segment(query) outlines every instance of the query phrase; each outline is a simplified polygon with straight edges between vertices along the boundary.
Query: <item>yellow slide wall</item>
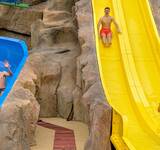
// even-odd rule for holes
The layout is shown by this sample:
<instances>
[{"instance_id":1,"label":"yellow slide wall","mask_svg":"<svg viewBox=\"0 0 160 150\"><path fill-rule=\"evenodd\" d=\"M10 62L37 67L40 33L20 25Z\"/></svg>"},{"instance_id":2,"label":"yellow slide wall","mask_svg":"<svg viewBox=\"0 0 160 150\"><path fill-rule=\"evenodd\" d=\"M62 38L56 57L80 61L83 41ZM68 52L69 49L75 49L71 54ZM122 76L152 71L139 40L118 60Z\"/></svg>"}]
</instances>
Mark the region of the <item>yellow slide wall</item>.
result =
<instances>
[{"instance_id":1,"label":"yellow slide wall","mask_svg":"<svg viewBox=\"0 0 160 150\"><path fill-rule=\"evenodd\" d=\"M101 79L107 99L114 110L113 112L112 131L111 140L117 150L124 150L128 149L135 150L160 150L160 112L158 112L158 107L160 103L160 42L158 33L151 13L148 0L92 0L94 19L94 23L96 39L96 44L98 61ZM109 48L105 48L98 36L97 25L99 18L104 15L104 9L107 5L111 8L111 14L118 22L122 31L122 35L117 33L114 26L112 26L113 36L112 46Z\"/></svg>"}]
</instances>

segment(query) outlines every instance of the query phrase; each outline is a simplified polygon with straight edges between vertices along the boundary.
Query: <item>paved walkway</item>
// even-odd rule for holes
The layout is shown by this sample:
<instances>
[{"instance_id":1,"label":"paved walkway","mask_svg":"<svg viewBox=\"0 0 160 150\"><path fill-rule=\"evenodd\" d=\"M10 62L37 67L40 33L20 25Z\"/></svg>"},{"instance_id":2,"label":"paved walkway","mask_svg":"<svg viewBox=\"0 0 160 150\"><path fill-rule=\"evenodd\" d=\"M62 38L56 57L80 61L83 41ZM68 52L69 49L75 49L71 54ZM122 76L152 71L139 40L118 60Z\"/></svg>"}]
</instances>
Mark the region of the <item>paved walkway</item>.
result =
<instances>
[{"instance_id":1,"label":"paved walkway","mask_svg":"<svg viewBox=\"0 0 160 150\"><path fill-rule=\"evenodd\" d=\"M82 150L84 149L84 145L87 139L88 135L88 130L86 125L82 123L73 121L70 121L68 122L63 119L59 118L45 118L38 122L38 126L36 134L37 144L37 146L32 147L31 150Z\"/></svg>"}]
</instances>

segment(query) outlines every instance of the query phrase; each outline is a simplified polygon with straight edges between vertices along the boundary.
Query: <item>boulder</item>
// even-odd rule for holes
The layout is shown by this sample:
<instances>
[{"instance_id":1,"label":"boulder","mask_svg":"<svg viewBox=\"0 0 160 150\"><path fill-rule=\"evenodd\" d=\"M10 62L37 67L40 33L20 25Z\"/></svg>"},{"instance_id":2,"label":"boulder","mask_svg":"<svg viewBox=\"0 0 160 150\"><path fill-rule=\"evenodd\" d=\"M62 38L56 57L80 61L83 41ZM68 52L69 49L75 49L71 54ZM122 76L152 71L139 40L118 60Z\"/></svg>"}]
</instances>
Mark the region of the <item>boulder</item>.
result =
<instances>
[{"instance_id":1,"label":"boulder","mask_svg":"<svg viewBox=\"0 0 160 150\"><path fill-rule=\"evenodd\" d=\"M90 107L90 128L89 132L90 132L88 140L85 146L84 150L111 150L110 141L110 128L106 128L107 125L108 127L108 123L111 122L111 111L109 106L105 103L98 101L93 103L92 103Z\"/></svg>"},{"instance_id":2,"label":"boulder","mask_svg":"<svg viewBox=\"0 0 160 150\"><path fill-rule=\"evenodd\" d=\"M152 9L155 20L157 27L157 28L160 34L160 0L150 0L150 2Z\"/></svg>"},{"instance_id":3,"label":"boulder","mask_svg":"<svg viewBox=\"0 0 160 150\"><path fill-rule=\"evenodd\" d=\"M39 8L40 6L35 6L31 7L28 9L24 9L18 8L7 6L1 5L0 8L0 27L1 29L5 29L10 31L27 35L30 35L31 33L31 24L35 21L39 19L42 19L43 15L43 9L45 5L41 6L41 8L40 10Z\"/></svg>"},{"instance_id":4,"label":"boulder","mask_svg":"<svg viewBox=\"0 0 160 150\"><path fill-rule=\"evenodd\" d=\"M73 21L70 13L63 11L51 11L47 9L46 8L44 12L44 16L43 20L37 20L33 25L32 23L31 31L32 47L39 47L41 48L52 47L56 45L54 44L70 43L76 44L77 42L77 36L76 27L73 23Z\"/></svg>"},{"instance_id":5,"label":"boulder","mask_svg":"<svg viewBox=\"0 0 160 150\"><path fill-rule=\"evenodd\" d=\"M37 92L36 93L36 97L41 107L40 114L41 117L56 117L57 115L57 89L60 81L61 73L61 68L60 64L56 62L52 62L51 59L48 58L43 55L43 53L35 53L31 55L29 60L30 60L35 69L34 69L38 76L38 80L36 82L36 88Z\"/></svg>"},{"instance_id":6,"label":"boulder","mask_svg":"<svg viewBox=\"0 0 160 150\"><path fill-rule=\"evenodd\" d=\"M48 1L48 5L47 5L49 10L51 10L58 11L56 10L61 11L66 11L71 12L72 10L72 8L74 4L74 0L50 0Z\"/></svg>"},{"instance_id":7,"label":"boulder","mask_svg":"<svg viewBox=\"0 0 160 150\"><path fill-rule=\"evenodd\" d=\"M8 96L0 111L0 129L1 127L0 134L0 149L6 150L10 149L15 150L29 150L31 145L35 145L36 141L35 142L35 137L36 123L38 119L39 115L40 108L39 105L36 100L34 95L35 91L35 85L33 80L37 79L35 74L34 74L32 69L28 63L27 63L23 69L21 73L20 77L16 82L12 90Z\"/></svg>"},{"instance_id":8,"label":"boulder","mask_svg":"<svg viewBox=\"0 0 160 150\"><path fill-rule=\"evenodd\" d=\"M37 74L38 79L36 83L37 91L36 97L39 102L41 106L40 116L43 117L54 117L58 115L59 115L64 118L67 118L70 112L73 102L73 98L72 93L75 88L76 63L76 57L78 56L79 52L76 47L78 47L72 44L65 44L60 46L52 48L44 49L45 48L40 49L36 48L31 52L29 60L31 63L35 73Z\"/></svg>"},{"instance_id":9,"label":"boulder","mask_svg":"<svg viewBox=\"0 0 160 150\"><path fill-rule=\"evenodd\" d=\"M0 5L0 35L3 36L11 37L20 39L24 40L27 44L30 51L31 48L31 36L30 38L31 32L31 26L33 23L34 22L39 19L42 19L43 15L43 10L45 7L46 3L45 2L34 6L32 6L26 9L19 8L13 7L8 6Z\"/></svg>"}]
</instances>

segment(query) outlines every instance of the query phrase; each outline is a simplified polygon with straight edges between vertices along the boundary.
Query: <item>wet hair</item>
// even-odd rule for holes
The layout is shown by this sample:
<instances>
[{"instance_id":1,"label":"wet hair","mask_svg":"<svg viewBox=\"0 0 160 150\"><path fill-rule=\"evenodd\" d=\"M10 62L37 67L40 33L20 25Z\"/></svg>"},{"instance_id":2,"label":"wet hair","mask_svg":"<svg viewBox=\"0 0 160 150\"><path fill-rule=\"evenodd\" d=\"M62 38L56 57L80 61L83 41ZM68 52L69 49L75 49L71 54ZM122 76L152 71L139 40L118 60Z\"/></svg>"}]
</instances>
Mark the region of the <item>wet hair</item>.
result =
<instances>
[{"instance_id":1,"label":"wet hair","mask_svg":"<svg viewBox=\"0 0 160 150\"><path fill-rule=\"evenodd\" d=\"M110 7L105 7L104 11L105 10L107 9L110 10Z\"/></svg>"}]
</instances>

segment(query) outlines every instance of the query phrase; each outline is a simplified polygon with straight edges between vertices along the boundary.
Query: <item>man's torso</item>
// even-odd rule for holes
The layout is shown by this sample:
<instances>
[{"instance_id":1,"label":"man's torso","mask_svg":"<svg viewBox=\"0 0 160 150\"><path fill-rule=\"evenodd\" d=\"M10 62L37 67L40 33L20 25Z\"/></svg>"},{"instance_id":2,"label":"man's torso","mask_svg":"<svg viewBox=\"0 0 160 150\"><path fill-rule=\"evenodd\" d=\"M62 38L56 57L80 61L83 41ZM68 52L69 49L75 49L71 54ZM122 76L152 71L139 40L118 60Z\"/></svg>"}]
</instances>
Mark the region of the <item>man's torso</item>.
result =
<instances>
[{"instance_id":1,"label":"man's torso","mask_svg":"<svg viewBox=\"0 0 160 150\"><path fill-rule=\"evenodd\" d=\"M102 25L102 28L110 28L111 26L112 21L112 17L110 16L105 17L107 16L103 16L101 21Z\"/></svg>"}]
</instances>

